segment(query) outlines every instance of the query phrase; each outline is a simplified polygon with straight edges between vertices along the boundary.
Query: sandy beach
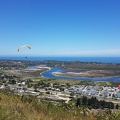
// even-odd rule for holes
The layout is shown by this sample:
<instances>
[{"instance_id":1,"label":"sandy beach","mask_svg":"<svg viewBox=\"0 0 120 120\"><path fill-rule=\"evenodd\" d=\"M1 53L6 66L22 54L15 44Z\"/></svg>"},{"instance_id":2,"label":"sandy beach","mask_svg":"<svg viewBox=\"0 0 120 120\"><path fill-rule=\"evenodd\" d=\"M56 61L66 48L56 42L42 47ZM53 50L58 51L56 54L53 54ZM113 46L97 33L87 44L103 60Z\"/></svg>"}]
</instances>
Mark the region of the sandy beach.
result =
<instances>
[{"instance_id":1,"label":"sandy beach","mask_svg":"<svg viewBox=\"0 0 120 120\"><path fill-rule=\"evenodd\" d=\"M106 77L115 76L114 73L114 71L106 70L85 70L87 71L79 72L64 72L66 73L58 72L53 72L52 74L56 76L64 76L77 77Z\"/></svg>"},{"instance_id":2,"label":"sandy beach","mask_svg":"<svg viewBox=\"0 0 120 120\"><path fill-rule=\"evenodd\" d=\"M43 66L36 66L37 71L39 68L39 70L44 68L45 69L51 70L51 67Z\"/></svg>"}]
</instances>

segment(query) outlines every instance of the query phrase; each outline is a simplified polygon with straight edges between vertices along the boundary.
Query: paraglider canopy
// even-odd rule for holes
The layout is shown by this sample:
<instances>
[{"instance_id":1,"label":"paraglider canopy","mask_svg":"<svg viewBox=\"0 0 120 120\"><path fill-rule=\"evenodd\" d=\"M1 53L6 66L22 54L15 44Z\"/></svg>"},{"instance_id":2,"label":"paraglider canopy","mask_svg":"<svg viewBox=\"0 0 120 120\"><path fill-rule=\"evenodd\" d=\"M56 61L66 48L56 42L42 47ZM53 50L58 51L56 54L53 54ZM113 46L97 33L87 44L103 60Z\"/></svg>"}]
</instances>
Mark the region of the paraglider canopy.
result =
<instances>
[{"instance_id":1,"label":"paraglider canopy","mask_svg":"<svg viewBox=\"0 0 120 120\"><path fill-rule=\"evenodd\" d=\"M120 85L118 85L118 89L120 89Z\"/></svg>"},{"instance_id":2,"label":"paraglider canopy","mask_svg":"<svg viewBox=\"0 0 120 120\"><path fill-rule=\"evenodd\" d=\"M20 46L18 49L18 53L20 50L20 49L25 47L29 49L30 49L32 48L28 45L22 45L24 46Z\"/></svg>"}]
</instances>

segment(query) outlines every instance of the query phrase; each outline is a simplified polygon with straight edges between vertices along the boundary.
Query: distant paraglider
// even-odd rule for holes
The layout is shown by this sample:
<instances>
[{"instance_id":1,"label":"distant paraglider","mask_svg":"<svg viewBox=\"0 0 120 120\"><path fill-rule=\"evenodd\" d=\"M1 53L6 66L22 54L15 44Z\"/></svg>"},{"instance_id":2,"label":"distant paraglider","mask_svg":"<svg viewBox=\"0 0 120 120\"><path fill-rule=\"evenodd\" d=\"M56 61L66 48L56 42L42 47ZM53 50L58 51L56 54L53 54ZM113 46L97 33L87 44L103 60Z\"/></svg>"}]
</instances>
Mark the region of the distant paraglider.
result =
<instances>
[{"instance_id":1,"label":"distant paraglider","mask_svg":"<svg viewBox=\"0 0 120 120\"><path fill-rule=\"evenodd\" d=\"M18 48L18 52L19 52L21 48L28 47L26 48L30 49L32 48L28 45L23 45L25 46L21 46Z\"/></svg>"},{"instance_id":2,"label":"distant paraglider","mask_svg":"<svg viewBox=\"0 0 120 120\"><path fill-rule=\"evenodd\" d=\"M23 47L30 49L32 48L28 45L22 45L24 46L20 46L18 49L18 53L21 49L21 48L25 48ZM25 56L25 59L27 59L27 56Z\"/></svg>"}]
</instances>

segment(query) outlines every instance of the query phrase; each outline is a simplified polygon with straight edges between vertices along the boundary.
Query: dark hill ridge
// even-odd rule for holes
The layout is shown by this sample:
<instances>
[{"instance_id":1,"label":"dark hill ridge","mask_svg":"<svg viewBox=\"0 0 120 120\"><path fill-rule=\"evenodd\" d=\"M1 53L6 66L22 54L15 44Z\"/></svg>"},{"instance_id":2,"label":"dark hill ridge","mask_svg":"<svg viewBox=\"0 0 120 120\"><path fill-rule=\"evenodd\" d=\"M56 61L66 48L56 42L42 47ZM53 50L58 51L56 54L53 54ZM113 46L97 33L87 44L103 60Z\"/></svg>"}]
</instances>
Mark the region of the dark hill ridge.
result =
<instances>
[{"instance_id":1,"label":"dark hill ridge","mask_svg":"<svg viewBox=\"0 0 120 120\"><path fill-rule=\"evenodd\" d=\"M109 63L95 62L86 62L74 61L70 62L64 61L60 61L46 60L48 61L44 61L42 62L48 66L52 67L56 66L66 68L82 69L89 69L104 70L120 70L120 64L116 63Z\"/></svg>"},{"instance_id":2,"label":"dark hill ridge","mask_svg":"<svg viewBox=\"0 0 120 120\"><path fill-rule=\"evenodd\" d=\"M89 69L102 70L120 70L120 64L110 63L104 63L90 62L70 62L69 64L65 64L65 67L68 68L82 69Z\"/></svg>"}]
</instances>

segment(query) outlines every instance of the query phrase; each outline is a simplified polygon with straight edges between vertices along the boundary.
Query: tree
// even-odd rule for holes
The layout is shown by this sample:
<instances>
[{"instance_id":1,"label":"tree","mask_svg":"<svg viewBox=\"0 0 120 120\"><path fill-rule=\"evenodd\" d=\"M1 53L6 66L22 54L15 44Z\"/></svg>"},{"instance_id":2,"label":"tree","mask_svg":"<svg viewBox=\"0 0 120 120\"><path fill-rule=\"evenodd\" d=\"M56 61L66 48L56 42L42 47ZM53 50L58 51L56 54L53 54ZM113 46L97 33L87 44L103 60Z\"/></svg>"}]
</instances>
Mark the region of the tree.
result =
<instances>
[{"instance_id":1,"label":"tree","mask_svg":"<svg viewBox=\"0 0 120 120\"><path fill-rule=\"evenodd\" d=\"M66 85L69 89L70 85L69 82L68 84L67 82Z\"/></svg>"},{"instance_id":2,"label":"tree","mask_svg":"<svg viewBox=\"0 0 120 120\"><path fill-rule=\"evenodd\" d=\"M4 76L4 75L0 75L2 76L0 77L3 82Z\"/></svg>"},{"instance_id":3,"label":"tree","mask_svg":"<svg viewBox=\"0 0 120 120\"><path fill-rule=\"evenodd\" d=\"M14 80L10 81L13 83L11 84L16 84L16 81Z\"/></svg>"},{"instance_id":4,"label":"tree","mask_svg":"<svg viewBox=\"0 0 120 120\"><path fill-rule=\"evenodd\" d=\"M60 87L60 89L59 87L60 91L64 91L64 88Z\"/></svg>"},{"instance_id":5,"label":"tree","mask_svg":"<svg viewBox=\"0 0 120 120\"><path fill-rule=\"evenodd\" d=\"M37 84L35 84L34 86L35 92L37 89Z\"/></svg>"},{"instance_id":6,"label":"tree","mask_svg":"<svg viewBox=\"0 0 120 120\"><path fill-rule=\"evenodd\" d=\"M72 97L76 94L73 92L71 92L70 95Z\"/></svg>"},{"instance_id":7,"label":"tree","mask_svg":"<svg viewBox=\"0 0 120 120\"><path fill-rule=\"evenodd\" d=\"M76 104L75 103L76 107L79 107L81 104L81 100L82 99L78 98L77 97Z\"/></svg>"},{"instance_id":8,"label":"tree","mask_svg":"<svg viewBox=\"0 0 120 120\"><path fill-rule=\"evenodd\" d=\"M117 109L119 109L119 105L117 103L116 108Z\"/></svg>"},{"instance_id":9,"label":"tree","mask_svg":"<svg viewBox=\"0 0 120 120\"><path fill-rule=\"evenodd\" d=\"M114 109L114 103L110 102L108 102L108 108L110 109Z\"/></svg>"},{"instance_id":10,"label":"tree","mask_svg":"<svg viewBox=\"0 0 120 120\"><path fill-rule=\"evenodd\" d=\"M48 92L47 90L46 94L50 94L49 90Z\"/></svg>"},{"instance_id":11,"label":"tree","mask_svg":"<svg viewBox=\"0 0 120 120\"><path fill-rule=\"evenodd\" d=\"M100 100L100 105L103 110L105 107L106 103L103 99L101 102Z\"/></svg>"},{"instance_id":12,"label":"tree","mask_svg":"<svg viewBox=\"0 0 120 120\"><path fill-rule=\"evenodd\" d=\"M86 96L83 96L82 100L82 104L85 105L89 104L88 103L88 100Z\"/></svg>"}]
</instances>

